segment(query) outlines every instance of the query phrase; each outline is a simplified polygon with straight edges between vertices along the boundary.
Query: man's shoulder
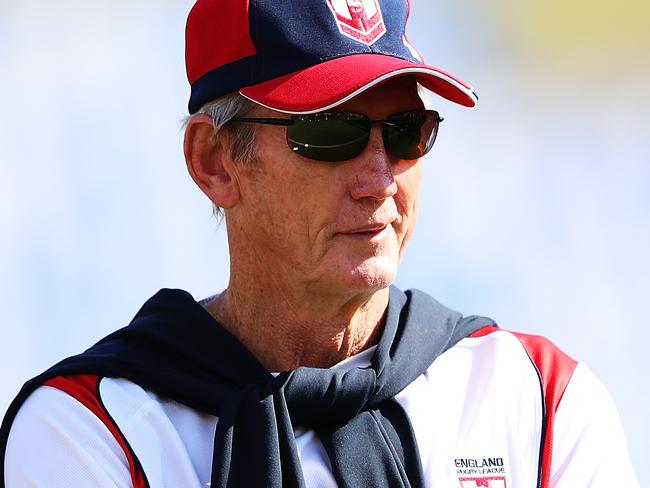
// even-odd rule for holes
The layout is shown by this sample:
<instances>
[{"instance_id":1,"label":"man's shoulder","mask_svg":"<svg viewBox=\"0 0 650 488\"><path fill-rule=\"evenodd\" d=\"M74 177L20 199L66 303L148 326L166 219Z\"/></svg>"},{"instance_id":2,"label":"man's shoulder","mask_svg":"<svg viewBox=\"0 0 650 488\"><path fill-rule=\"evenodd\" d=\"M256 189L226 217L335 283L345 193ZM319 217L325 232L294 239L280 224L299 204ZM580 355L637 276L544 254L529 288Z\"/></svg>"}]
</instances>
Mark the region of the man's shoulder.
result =
<instances>
[{"instance_id":1,"label":"man's shoulder","mask_svg":"<svg viewBox=\"0 0 650 488\"><path fill-rule=\"evenodd\" d=\"M430 321L433 316L444 316L444 322L454 322L454 329L450 339L450 348L446 356L454 356L462 350L471 352L473 362L486 366L497 363L514 367L521 367L527 365L534 370L542 385L544 393L557 401L566 387L578 363L545 336L500 328L495 321L485 316L475 315L467 316L448 308L426 293L416 289L411 289L403 292L392 286L391 299L398 298L406 302L425 320Z\"/></svg>"},{"instance_id":2,"label":"man's shoulder","mask_svg":"<svg viewBox=\"0 0 650 488\"><path fill-rule=\"evenodd\" d=\"M19 407L11 425L7 427L6 449L4 455L4 475L7 486L23 486L26 479L46 480L49 472L67 479L51 486L108 486L116 482L121 486L147 487L160 485L160 459L173 458L177 463L162 468L168 474L190 480L196 478L185 442L192 446L210 446L216 426L216 418L180 404L127 379L85 374L51 377L32 392ZM38 481L38 486L50 486L47 481ZM201 453L202 467L208 463ZM195 486L193 482L182 486Z\"/></svg>"},{"instance_id":3,"label":"man's shoulder","mask_svg":"<svg viewBox=\"0 0 650 488\"><path fill-rule=\"evenodd\" d=\"M571 377L578 363L551 340L545 336L503 329L493 325L480 328L469 335L457 346L475 349L477 354L496 359L509 359L519 361L529 362L536 370L541 382L548 388L563 388Z\"/></svg>"},{"instance_id":4,"label":"man's shoulder","mask_svg":"<svg viewBox=\"0 0 650 488\"><path fill-rule=\"evenodd\" d=\"M123 378L110 378L89 374L77 374L79 375L59 376L48 379L31 391L18 406L12 427L12 433L22 425L35 425L46 422L48 426L41 426L56 430L58 425L76 426L91 429L103 426L113 431L115 422L114 417L133 417L137 411L141 411L150 404L155 403L155 399L141 386Z\"/></svg>"},{"instance_id":5,"label":"man's shoulder","mask_svg":"<svg viewBox=\"0 0 650 488\"><path fill-rule=\"evenodd\" d=\"M15 417L13 429L22 417L33 420L42 417L47 417L49 421L69 425L83 423L89 428L93 426L106 427L116 438L120 437L116 422L124 425L139 422L138 417L144 415L155 415L157 410L163 416L166 404L174 402L166 397L162 397L138 384L124 378L105 377L91 374L77 374L50 378L34 389L21 404Z\"/></svg>"},{"instance_id":6,"label":"man's shoulder","mask_svg":"<svg viewBox=\"0 0 650 488\"><path fill-rule=\"evenodd\" d=\"M131 447L131 437L124 427L130 425L138 425L136 421L126 422L120 420L129 416L133 419L136 413L151 409L144 408L152 400L142 388L128 381L85 374L49 378L34 388L19 402L12 406L15 411L6 416L2 431L4 473L3 482L10 486L21 486L25 480L25 468L29 466L29 478L44 486L49 483L47 479L52 474L79 486L93 486L102 485L110 480L123 480L137 486L146 486ZM71 472L64 467L73 465L79 468Z\"/></svg>"}]
</instances>

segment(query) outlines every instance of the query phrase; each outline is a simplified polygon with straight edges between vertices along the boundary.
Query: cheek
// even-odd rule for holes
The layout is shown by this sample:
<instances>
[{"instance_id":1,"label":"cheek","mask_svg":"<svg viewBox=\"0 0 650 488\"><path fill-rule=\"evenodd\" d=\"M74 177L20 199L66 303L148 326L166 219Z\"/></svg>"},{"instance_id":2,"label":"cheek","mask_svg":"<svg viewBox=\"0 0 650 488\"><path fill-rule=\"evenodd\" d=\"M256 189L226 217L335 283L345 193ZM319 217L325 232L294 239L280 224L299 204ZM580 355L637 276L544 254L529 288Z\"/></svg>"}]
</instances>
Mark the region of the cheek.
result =
<instances>
[{"instance_id":1,"label":"cheek","mask_svg":"<svg viewBox=\"0 0 650 488\"><path fill-rule=\"evenodd\" d=\"M337 213L334 203L338 201L334 194L340 193L341 186L332 175L319 166L294 155L274 153L267 148L272 147L270 140L266 149L259 153L258 161L241 175L243 195L250 217L246 220L256 223L258 238L260 245L267 247L282 248L288 252L303 254L313 248L316 253L318 244L327 231Z\"/></svg>"},{"instance_id":2,"label":"cheek","mask_svg":"<svg viewBox=\"0 0 650 488\"><path fill-rule=\"evenodd\" d=\"M421 171L421 163L418 162L406 171L397 176L398 192L395 197L397 206L401 217L400 228L400 253L405 246L414 230L417 218L420 193Z\"/></svg>"}]
</instances>

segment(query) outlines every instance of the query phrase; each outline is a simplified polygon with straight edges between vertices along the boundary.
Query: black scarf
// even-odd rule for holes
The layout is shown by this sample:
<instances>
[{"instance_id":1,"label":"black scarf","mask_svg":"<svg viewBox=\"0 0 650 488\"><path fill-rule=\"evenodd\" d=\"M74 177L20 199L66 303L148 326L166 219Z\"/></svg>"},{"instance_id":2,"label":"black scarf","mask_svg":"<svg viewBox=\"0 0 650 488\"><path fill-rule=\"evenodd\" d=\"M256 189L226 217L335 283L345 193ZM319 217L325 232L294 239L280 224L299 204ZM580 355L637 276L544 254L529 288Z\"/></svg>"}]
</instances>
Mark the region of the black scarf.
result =
<instances>
[{"instance_id":1,"label":"black scarf","mask_svg":"<svg viewBox=\"0 0 650 488\"><path fill-rule=\"evenodd\" d=\"M27 383L7 411L0 433L0 453L3 461L10 426L20 406L33 390L50 378L63 375L86 374L124 378L197 410L219 417L214 443L211 487L305 487L292 428L298 426L314 429L324 444L337 483L342 487L423 487L424 483L417 445L408 417L394 397L425 371L440 354L477 329L494 324L489 318L463 316L446 308L424 293L414 290L404 293L391 286L389 304L381 338L367 368L354 368L346 372L302 367L274 378L241 343L222 327L186 292L179 290L162 290L145 303L130 325L110 335L82 354L66 359ZM3 468L0 472L0 487L5 487Z\"/></svg>"}]
</instances>

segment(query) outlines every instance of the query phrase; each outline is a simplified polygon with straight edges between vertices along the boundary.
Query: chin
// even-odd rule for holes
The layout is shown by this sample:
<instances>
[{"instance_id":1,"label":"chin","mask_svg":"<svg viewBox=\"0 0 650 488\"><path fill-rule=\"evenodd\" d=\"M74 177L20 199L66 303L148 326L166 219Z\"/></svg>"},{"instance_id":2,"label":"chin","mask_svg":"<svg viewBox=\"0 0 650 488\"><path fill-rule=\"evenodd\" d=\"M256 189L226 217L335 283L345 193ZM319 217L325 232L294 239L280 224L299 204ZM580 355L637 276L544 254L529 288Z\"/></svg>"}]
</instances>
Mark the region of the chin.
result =
<instances>
[{"instance_id":1,"label":"chin","mask_svg":"<svg viewBox=\"0 0 650 488\"><path fill-rule=\"evenodd\" d=\"M348 248L341 252L331 253L320 263L318 276L314 282L320 282L318 286L323 292L348 295L361 294L370 294L386 288L392 284L395 279L400 259L398 246L390 244L379 249L366 246L360 249L356 248Z\"/></svg>"},{"instance_id":2,"label":"chin","mask_svg":"<svg viewBox=\"0 0 650 488\"><path fill-rule=\"evenodd\" d=\"M350 275L351 287L361 291L372 293L386 288L392 284L395 279L397 271L397 259L381 257L375 257L362 263L353 270Z\"/></svg>"}]
</instances>

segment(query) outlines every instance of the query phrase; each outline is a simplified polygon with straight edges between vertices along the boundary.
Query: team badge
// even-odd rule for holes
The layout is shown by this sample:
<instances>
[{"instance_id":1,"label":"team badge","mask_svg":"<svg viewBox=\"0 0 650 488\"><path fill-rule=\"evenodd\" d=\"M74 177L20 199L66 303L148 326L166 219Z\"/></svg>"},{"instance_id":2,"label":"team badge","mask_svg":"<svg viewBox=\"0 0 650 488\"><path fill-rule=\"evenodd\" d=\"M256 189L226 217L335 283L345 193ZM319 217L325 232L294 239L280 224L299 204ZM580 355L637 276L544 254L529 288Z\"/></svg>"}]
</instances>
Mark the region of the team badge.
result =
<instances>
[{"instance_id":1,"label":"team badge","mask_svg":"<svg viewBox=\"0 0 650 488\"><path fill-rule=\"evenodd\" d=\"M382 35L386 33L386 29L378 0L327 0L336 21L339 29L342 34L366 45L371 45L379 39Z\"/></svg>"},{"instance_id":2,"label":"team badge","mask_svg":"<svg viewBox=\"0 0 650 488\"><path fill-rule=\"evenodd\" d=\"M460 483L462 488L506 488L506 477L474 477L472 478L459 478Z\"/></svg>"},{"instance_id":3,"label":"team badge","mask_svg":"<svg viewBox=\"0 0 650 488\"><path fill-rule=\"evenodd\" d=\"M503 457L464 457L455 459L454 463L460 484L460 488L507 488L506 479L506 463Z\"/></svg>"}]
</instances>

